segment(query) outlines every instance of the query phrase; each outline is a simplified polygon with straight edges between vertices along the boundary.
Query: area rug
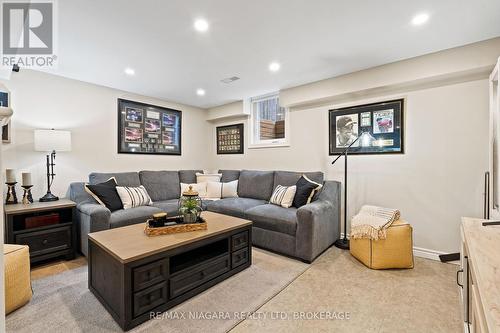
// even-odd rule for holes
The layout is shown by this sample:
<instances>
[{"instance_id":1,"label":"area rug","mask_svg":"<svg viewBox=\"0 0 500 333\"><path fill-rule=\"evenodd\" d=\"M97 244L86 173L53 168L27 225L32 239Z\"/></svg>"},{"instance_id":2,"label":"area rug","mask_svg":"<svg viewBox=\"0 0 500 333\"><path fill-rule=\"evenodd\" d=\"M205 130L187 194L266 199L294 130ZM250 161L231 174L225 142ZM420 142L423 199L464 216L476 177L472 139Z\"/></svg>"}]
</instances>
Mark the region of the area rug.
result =
<instances>
[{"instance_id":1,"label":"area rug","mask_svg":"<svg viewBox=\"0 0 500 333\"><path fill-rule=\"evenodd\" d=\"M259 249L253 248L252 266L189 300L171 309L164 315L140 325L128 332L227 332L241 321L276 295L306 270L310 266L304 263ZM48 332L52 333L65 332L118 332L122 331L105 309L87 288L87 266L44 278L33 282L34 297L29 304L6 317L7 332Z\"/></svg>"}]
</instances>

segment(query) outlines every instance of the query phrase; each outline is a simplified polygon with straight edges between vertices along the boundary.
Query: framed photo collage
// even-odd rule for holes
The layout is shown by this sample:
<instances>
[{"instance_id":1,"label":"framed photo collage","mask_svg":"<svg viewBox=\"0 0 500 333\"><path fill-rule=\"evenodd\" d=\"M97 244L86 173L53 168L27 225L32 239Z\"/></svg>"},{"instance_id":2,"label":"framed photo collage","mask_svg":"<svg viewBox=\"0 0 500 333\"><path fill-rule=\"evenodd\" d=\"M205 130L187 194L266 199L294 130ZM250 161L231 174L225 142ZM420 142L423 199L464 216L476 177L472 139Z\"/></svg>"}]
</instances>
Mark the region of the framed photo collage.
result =
<instances>
[{"instance_id":1,"label":"framed photo collage","mask_svg":"<svg viewBox=\"0 0 500 333\"><path fill-rule=\"evenodd\" d=\"M118 153L143 154L181 155L181 146L182 112L177 110L167 108L123 99L118 99Z\"/></svg>"}]
</instances>

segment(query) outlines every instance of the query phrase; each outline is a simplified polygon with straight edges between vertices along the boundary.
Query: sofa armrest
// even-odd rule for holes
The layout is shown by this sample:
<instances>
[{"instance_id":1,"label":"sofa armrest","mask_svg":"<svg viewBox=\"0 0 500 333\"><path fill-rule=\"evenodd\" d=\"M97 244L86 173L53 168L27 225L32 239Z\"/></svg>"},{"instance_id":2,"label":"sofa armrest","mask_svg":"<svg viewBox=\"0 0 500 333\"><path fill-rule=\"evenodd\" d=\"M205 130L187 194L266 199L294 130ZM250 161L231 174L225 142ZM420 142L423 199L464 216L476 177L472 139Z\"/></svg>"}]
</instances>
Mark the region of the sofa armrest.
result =
<instances>
[{"instance_id":1,"label":"sofa armrest","mask_svg":"<svg viewBox=\"0 0 500 333\"><path fill-rule=\"evenodd\" d=\"M80 250L86 257L88 253L88 233L105 230L110 228L110 221L111 211L107 208L99 204L87 202L82 202L76 206L76 217L78 224L80 243Z\"/></svg>"},{"instance_id":2,"label":"sofa armrest","mask_svg":"<svg viewBox=\"0 0 500 333\"><path fill-rule=\"evenodd\" d=\"M301 207L297 211L296 251L296 255L306 261L311 261L333 244L340 234L339 226L340 216L340 183L328 181L324 183L324 188L318 197L319 199L311 203Z\"/></svg>"},{"instance_id":3,"label":"sofa armrest","mask_svg":"<svg viewBox=\"0 0 500 333\"><path fill-rule=\"evenodd\" d=\"M111 211L107 208L99 204L84 202L77 205L77 210L80 215L84 215L84 219L88 219L89 223L89 231L94 232L102 230L109 229L109 222L111 214Z\"/></svg>"}]
</instances>

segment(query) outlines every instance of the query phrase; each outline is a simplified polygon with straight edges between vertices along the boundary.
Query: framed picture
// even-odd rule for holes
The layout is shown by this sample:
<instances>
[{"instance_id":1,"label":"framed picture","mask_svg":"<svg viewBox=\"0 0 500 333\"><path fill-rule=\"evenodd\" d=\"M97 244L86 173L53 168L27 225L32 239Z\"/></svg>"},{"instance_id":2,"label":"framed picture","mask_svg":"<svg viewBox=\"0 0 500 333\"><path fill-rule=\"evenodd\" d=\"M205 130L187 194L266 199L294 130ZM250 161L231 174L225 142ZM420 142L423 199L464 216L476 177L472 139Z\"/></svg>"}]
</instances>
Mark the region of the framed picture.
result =
<instances>
[{"instance_id":1,"label":"framed picture","mask_svg":"<svg viewBox=\"0 0 500 333\"><path fill-rule=\"evenodd\" d=\"M118 153L143 154L172 155L181 155L181 129L182 113L181 111L153 105L122 99L118 99Z\"/></svg>"},{"instance_id":2,"label":"framed picture","mask_svg":"<svg viewBox=\"0 0 500 333\"><path fill-rule=\"evenodd\" d=\"M342 154L346 148L354 142L349 151L349 154L404 154L404 99L398 99L389 101L329 110L329 155L335 155ZM362 142L355 140L363 133L369 134L372 139L371 142Z\"/></svg>"},{"instance_id":3,"label":"framed picture","mask_svg":"<svg viewBox=\"0 0 500 333\"><path fill-rule=\"evenodd\" d=\"M237 124L225 126L220 126L216 128L217 144L217 154L244 154L244 124L240 123L242 124Z\"/></svg>"}]
</instances>

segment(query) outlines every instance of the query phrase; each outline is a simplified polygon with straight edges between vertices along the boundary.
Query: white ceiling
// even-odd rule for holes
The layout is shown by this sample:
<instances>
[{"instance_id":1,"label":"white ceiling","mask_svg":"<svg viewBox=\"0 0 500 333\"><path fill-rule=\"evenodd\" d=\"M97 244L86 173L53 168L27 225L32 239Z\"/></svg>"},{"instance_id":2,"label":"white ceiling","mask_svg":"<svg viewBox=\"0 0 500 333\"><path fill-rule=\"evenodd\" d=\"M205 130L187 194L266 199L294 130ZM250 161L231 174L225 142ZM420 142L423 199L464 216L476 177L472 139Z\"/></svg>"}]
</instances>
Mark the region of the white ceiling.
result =
<instances>
[{"instance_id":1,"label":"white ceiling","mask_svg":"<svg viewBox=\"0 0 500 333\"><path fill-rule=\"evenodd\" d=\"M206 108L250 97L399 60L500 36L500 0L378 0L172 0L65 0L59 2L59 67L54 73L67 77L146 95ZM428 12L431 16L428 23L420 27L410 25L411 18L419 12ZM206 18L210 25L209 32L199 33L193 29L193 20L200 17ZM273 61L281 62L281 70L275 74L268 71L268 64ZM241 80L228 84L220 83L221 79L237 75ZM132 67L136 74L133 78L124 74L124 67ZM195 95L198 88L206 89L206 95L202 97Z\"/></svg>"}]
</instances>

